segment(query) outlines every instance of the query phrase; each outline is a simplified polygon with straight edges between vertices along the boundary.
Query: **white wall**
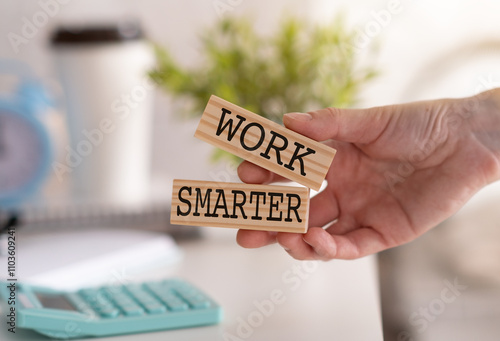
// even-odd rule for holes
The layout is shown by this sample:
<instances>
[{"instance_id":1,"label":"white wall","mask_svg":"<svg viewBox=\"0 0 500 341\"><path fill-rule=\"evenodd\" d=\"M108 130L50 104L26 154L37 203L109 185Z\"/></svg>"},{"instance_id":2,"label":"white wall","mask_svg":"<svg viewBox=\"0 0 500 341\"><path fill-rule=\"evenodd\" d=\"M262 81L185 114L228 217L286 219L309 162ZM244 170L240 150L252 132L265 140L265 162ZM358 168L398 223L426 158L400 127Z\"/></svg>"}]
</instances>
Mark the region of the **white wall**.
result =
<instances>
[{"instance_id":1,"label":"white wall","mask_svg":"<svg viewBox=\"0 0 500 341\"><path fill-rule=\"evenodd\" d=\"M463 67L455 65L425 87L437 86L453 76L457 78L445 86L448 90L429 89L410 94L404 92L416 77L420 76L433 61L456 48L495 39L500 26L497 14L500 10L500 2L488 0L443 0L438 2L429 0L367 0L357 1L337 0L281 0L277 1L221 0L164 1L156 0L135 1L131 0L86 0L20 0L3 0L0 4L0 56L19 58L31 63L41 75L50 75L50 61L47 54L47 39L54 26L66 22L87 22L130 17L140 18L150 38L174 49L179 57L189 63L197 59L196 38L198 33L218 17L215 4L226 3L233 7L236 14L249 13L255 17L257 27L264 32L272 28L281 13L298 13L313 20L326 21L340 11L347 13L352 25L381 39L382 47L378 60L384 75L372 86L366 99L367 104L379 104L425 96L460 95L470 93L476 79L468 79L474 71L470 70L463 77ZM67 3L49 7L55 12L27 44L20 45L18 54L14 52L8 38L9 32L21 33L25 18L32 22L37 13L44 10L43 4L53 4L59 1ZM382 18L380 33L373 31L376 22L375 14L392 7L399 10L388 19ZM487 58L472 67L478 74L495 72ZM490 55L495 57L500 53L491 48ZM462 81L457 84L456 79Z\"/></svg>"},{"instance_id":2,"label":"white wall","mask_svg":"<svg viewBox=\"0 0 500 341\"><path fill-rule=\"evenodd\" d=\"M492 88L500 84L498 65L500 54L500 21L498 17L500 2L488 0L440 0L361 0L357 1L339 0L295 0L291 1L223 0L162 1L158 0L58 0L66 3L53 6L57 0L1 0L0 5L0 57L21 59L33 66L37 73L49 81L54 75L47 41L53 28L61 22L87 22L128 17L139 18L150 38L173 49L177 57L187 64L194 64L200 57L197 48L197 33L219 17L214 5L224 2L232 7L236 14L249 13L253 15L260 31L265 32L271 29L282 13L295 13L316 21L327 21L340 11L346 13L352 26L372 36L368 41L380 43L381 48L379 56L363 56L366 60L377 63L381 71L381 76L371 83L363 93L361 106L381 105L390 103L448 96L466 96L486 88ZM211 148L192 138L194 123L186 124L173 119L172 110L168 100L161 95L156 108L154 165L158 174L170 177L206 178L205 156ZM21 34L26 19L32 22L48 3L53 15L46 21L26 44L19 45L17 54L9 41L9 33ZM393 9L391 16L386 16L388 9ZM186 158L186 154L196 158ZM182 143L183 149L177 148Z\"/></svg>"}]
</instances>

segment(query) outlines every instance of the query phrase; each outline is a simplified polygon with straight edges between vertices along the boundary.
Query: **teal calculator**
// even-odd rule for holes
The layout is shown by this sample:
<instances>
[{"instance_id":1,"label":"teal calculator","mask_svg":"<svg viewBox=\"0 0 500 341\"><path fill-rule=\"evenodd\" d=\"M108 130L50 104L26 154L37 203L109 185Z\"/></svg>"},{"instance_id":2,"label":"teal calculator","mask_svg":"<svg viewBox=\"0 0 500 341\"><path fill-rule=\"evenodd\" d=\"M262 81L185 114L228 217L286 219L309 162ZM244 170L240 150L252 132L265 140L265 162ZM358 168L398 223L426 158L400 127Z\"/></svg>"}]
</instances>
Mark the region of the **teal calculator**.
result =
<instances>
[{"instance_id":1,"label":"teal calculator","mask_svg":"<svg viewBox=\"0 0 500 341\"><path fill-rule=\"evenodd\" d=\"M222 309L213 299L185 280L173 278L159 281L87 288L72 292L62 292L49 289L2 282L0 291L8 314L13 305L12 300L15 296L15 328L28 328L53 338L66 339L138 333L216 324L222 320ZM16 290L9 290L9 286L16 286Z\"/></svg>"}]
</instances>

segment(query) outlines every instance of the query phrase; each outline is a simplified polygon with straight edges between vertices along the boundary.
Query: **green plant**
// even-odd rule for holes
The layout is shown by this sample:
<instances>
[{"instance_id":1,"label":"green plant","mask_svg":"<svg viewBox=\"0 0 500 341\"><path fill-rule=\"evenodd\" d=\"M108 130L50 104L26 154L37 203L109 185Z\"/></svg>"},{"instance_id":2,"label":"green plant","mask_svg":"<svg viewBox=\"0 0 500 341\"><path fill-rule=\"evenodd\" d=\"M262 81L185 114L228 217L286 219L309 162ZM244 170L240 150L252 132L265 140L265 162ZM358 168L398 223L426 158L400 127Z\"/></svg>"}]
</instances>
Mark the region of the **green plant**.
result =
<instances>
[{"instance_id":1,"label":"green plant","mask_svg":"<svg viewBox=\"0 0 500 341\"><path fill-rule=\"evenodd\" d=\"M343 20L340 16L328 26L311 24L295 18L289 18L283 21L273 36L261 36L256 33L249 19L233 17L226 17L219 21L202 36L202 53L204 60L198 69L186 69L175 61L168 50L159 46L155 47L158 62L157 68L149 74L159 85L177 97L186 99L191 104L187 112L201 116L211 93L279 123L284 113L291 112L302 112L331 106L344 107L353 105L362 85L377 74L373 67L359 68L356 52L354 46L355 33L347 29Z\"/></svg>"}]
</instances>

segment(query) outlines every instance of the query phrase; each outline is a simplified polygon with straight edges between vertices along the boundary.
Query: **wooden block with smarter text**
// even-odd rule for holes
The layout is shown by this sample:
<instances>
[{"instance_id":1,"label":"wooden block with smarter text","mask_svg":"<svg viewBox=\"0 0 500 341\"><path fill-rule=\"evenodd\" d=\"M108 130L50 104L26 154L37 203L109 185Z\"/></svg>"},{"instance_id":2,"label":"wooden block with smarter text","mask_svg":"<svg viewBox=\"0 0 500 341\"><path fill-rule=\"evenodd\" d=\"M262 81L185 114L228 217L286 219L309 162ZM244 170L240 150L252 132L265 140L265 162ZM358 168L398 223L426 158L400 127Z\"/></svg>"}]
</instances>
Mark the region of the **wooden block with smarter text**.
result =
<instances>
[{"instance_id":1,"label":"wooden block with smarter text","mask_svg":"<svg viewBox=\"0 0 500 341\"><path fill-rule=\"evenodd\" d=\"M195 134L196 137L291 180L313 189L319 190L335 155L336 150L290 130L278 124L213 95L212 95L203 114Z\"/></svg>"},{"instance_id":2,"label":"wooden block with smarter text","mask_svg":"<svg viewBox=\"0 0 500 341\"><path fill-rule=\"evenodd\" d=\"M171 211L171 223L181 225L207 226L285 232L306 233L308 224L309 190L304 187L261 185L251 185L247 184L189 180L174 180Z\"/></svg>"}]
</instances>

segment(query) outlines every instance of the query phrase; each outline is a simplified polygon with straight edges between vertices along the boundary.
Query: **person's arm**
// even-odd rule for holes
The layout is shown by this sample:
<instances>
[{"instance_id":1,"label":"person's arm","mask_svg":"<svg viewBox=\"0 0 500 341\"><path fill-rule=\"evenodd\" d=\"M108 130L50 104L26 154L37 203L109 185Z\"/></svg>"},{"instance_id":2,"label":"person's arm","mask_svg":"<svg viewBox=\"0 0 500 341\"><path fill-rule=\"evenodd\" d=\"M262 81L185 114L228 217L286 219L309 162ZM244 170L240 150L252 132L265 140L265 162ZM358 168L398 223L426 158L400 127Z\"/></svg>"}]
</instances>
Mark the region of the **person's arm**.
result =
<instances>
[{"instance_id":1,"label":"person's arm","mask_svg":"<svg viewBox=\"0 0 500 341\"><path fill-rule=\"evenodd\" d=\"M279 233L238 230L237 241L243 247L254 248L277 242L293 257L299 259L351 259L360 257L409 242L438 224L460 209L478 190L491 183L500 179L500 89L495 89L470 98L427 101L365 109L340 109L330 108L304 114L291 113L284 116L284 123L287 128L332 146L338 151L327 176L327 188L311 199L309 229L306 234ZM241 180L248 183L269 183L279 179L276 175L248 162L243 162L238 170Z\"/></svg>"}]
</instances>

